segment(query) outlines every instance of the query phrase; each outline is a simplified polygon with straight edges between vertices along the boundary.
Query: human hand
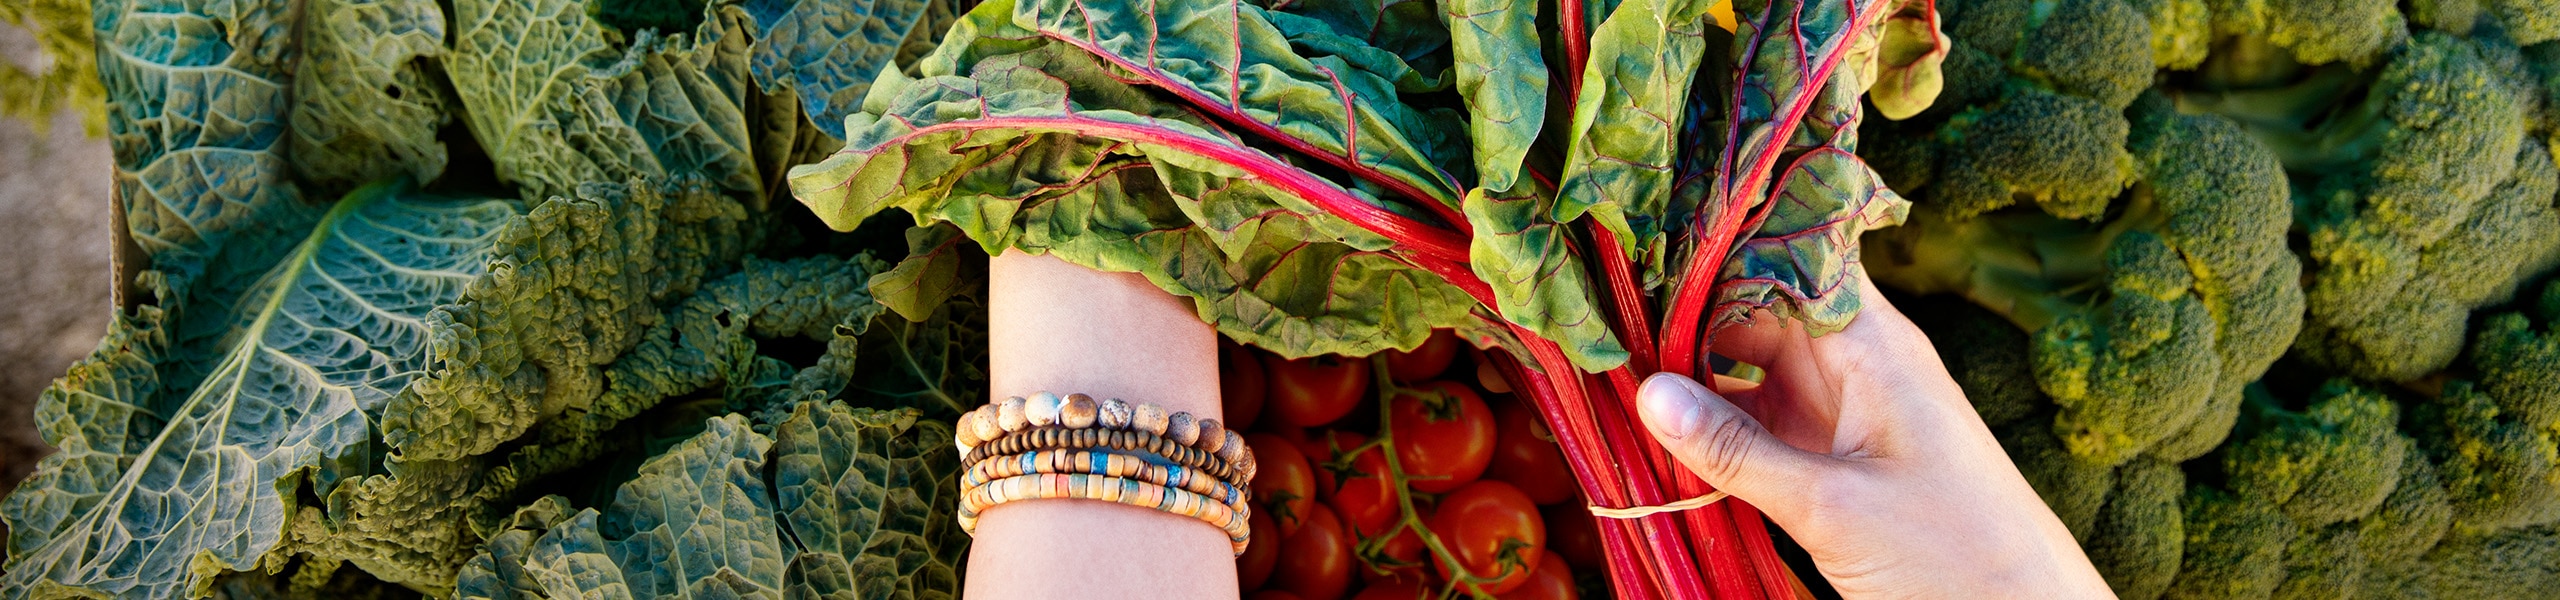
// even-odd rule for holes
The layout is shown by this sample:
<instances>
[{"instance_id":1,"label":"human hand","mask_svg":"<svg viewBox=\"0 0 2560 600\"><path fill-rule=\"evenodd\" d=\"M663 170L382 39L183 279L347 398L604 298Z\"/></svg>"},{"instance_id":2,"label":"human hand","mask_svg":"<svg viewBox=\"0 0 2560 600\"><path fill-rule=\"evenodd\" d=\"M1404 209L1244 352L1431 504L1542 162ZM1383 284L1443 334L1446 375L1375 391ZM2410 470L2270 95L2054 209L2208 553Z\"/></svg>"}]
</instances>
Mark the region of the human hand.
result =
<instances>
[{"instance_id":1,"label":"human hand","mask_svg":"<svg viewBox=\"0 0 2560 600\"><path fill-rule=\"evenodd\" d=\"M1703 480L1758 507L1805 548L1826 579L1846 597L2109 597L2113 596L2065 528L2023 479L1951 378L1922 332L1884 300L1861 270L1855 276L1867 306L1844 331L1814 339L1781 319L1763 318L1718 332L1715 352L1765 369L1762 385L1715 394L1687 377L1666 373L1649 378L1638 392L1642 418L1657 440Z\"/></svg>"}]
</instances>

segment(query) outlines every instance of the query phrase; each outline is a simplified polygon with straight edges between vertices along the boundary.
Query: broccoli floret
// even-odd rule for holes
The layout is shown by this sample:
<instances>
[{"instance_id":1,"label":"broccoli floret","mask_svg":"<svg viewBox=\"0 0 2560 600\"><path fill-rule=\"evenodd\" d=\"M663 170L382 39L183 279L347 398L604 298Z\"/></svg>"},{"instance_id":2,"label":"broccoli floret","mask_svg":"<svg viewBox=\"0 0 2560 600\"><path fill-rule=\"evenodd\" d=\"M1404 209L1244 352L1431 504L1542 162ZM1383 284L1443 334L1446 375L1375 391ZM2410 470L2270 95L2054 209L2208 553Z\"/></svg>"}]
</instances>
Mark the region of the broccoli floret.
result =
<instances>
[{"instance_id":1,"label":"broccoli floret","mask_svg":"<svg viewBox=\"0 0 2560 600\"><path fill-rule=\"evenodd\" d=\"M1923 212L1902 228L1880 232L1868 241L1864 262L1880 282L1917 294L1958 293L2033 333L2029 359L2038 387L2060 408L2053 426L2074 454L2105 465L2119 464L2172 435L2182 435L2184 459L2211 447L2229 423L2237 402L2224 403L2215 430L2185 434L2214 398L2256 378L2290 341L2301 306L2284 240L2289 211L2283 172L2270 154L2224 118L2175 115L2157 98L2136 107L2142 132L2133 135L2145 181L2130 190L2106 223L2085 224L2019 209L1961 219Z\"/></svg>"},{"instance_id":2,"label":"broccoli floret","mask_svg":"<svg viewBox=\"0 0 2560 600\"><path fill-rule=\"evenodd\" d=\"M2520 45L2531 45L2560 39L2560 4L2545 0L2484 0L2490 5L2491 11L2498 19L2508 37Z\"/></svg>"},{"instance_id":3,"label":"broccoli floret","mask_svg":"<svg viewBox=\"0 0 2560 600\"><path fill-rule=\"evenodd\" d=\"M2339 524L2315 530L2306 530L2287 547L2285 559L2286 577L2270 598L2285 600L2320 600L2345 598L2360 590L2367 568L2367 561L2360 544L2357 528L2351 524Z\"/></svg>"},{"instance_id":4,"label":"broccoli floret","mask_svg":"<svg viewBox=\"0 0 2560 600\"><path fill-rule=\"evenodd\" d=\"M2360 594L2366 597L2385 598L2404 596L2408 579L2418 573L2421 566L2419 559L2435 546L2448 530L2453 520L2452 508L2432 463L2426 460L2406 460L2403 467L2401 479L2381 506L2357 523L2360 548L2369 565Z\"/></svg>"},{"instance_id":5,"label":"broccoli floret","mask_svg":"<svg viewBox=\"0 0 2560 600\"><path fill-rule=\"evenodd\" d=\"M2175 599L2266 598L2288 577L2284 559L2294 540L2302 534L2301 528L2268 503L2245 499L2211 487L2191 488L2184 502L2186 536L2180 574L2165 597Z\"/></svg>"},{"instance_id":6,"label":"broccoli floret","mask_svg":"<svg viewBox=\"0 0 2560 600\"><path fill-rule=\"evenodd\" d=\"M2159 69L2190 70L2202 64L2208 56L2212 41L2212 4L2206 0L2128 0L2129 4L2141 12L2147 18L2151 35L2150 45L2153 59Z\"/></svg>"},{"instance_id":7,"label":"broccoli floret","mask_svg":"<svg viewBox=\"0 0 2560 600\"><path fill-rule=\"evenodd\" d=\"M2461 530L2481 532L2560 521L2560 450L2556 450L2552 429L2532 427L2500 409L2499 403L2469 382L2457 381L2446 385L2443 395L2420 409L2420 443L2437 463Z\"/></svg>"},{"instance_id":8,"label":"broccoli floret","mask_svg":"<svg viewBox=\"0 0 2560 600\"><path fill-rule=\"evenodd\" d=\"M2401 477L2399 473L2413 443L2397 431L2398 407L2379 393L2340 379L2323 387L2306 410L2298 414L2278 408L2265 394L2252 395L2251 435L2232 445L2222 458L2233 492L2246 499L2276 505L2289 517L2305 527L2320 527L2365 516L2383 503Z\"/></svg>"},{"instance_id":9,"label":"broccoli floret","mask_svg":"<svg viewBox=\"0 0 2560 600\"><path fill-rule=\"evenodd\" d=\"M2480 536L2458 536L2446 540L2427 557L2428 565L2419 583L2429 596L2439 599L2493 599L2546 597L2560 587L2560 527L2545 526Z\"/></svg>"},{"instance_id":10,"label":"broccoli floret","mask_svg":"<svg viewBox=\"0 0 2560 600\"><path fill-rule=\"evenodd\" d=\"M2545 288L2538 317L2545 325L2539 326L2520 311L2493 315L2483 322L2474 340L2470 362L2476 371L2480 390L2493 400L2501 416L2512 418L2533 429L2560 432L2560 313L2560 283Z\"/></svg>"},{"instance_id":11,"label":"broccoli floret","mask_svg":"<svg viewBox=\"0 0 2560 600\"><path fill-rule=\"evenodd\" d=\"M2539 142L2528 140L2516 155L2514 176L2484 199L2461 227L2427 247L2418 255L2413 276L2376 311L2356 321L2316 320L2297 344L2309 360L2378 379L2403 380L2419 377L2451 363L2460 352L2471 308L2508 299L2519 280L2545 267L2546 257L2560 245L2560 207L2554 207L2554 195L2560 193L2560 170Z\"/></svg>"},{"instance_id":12,"label":"broccoli floret","mask_svg":"<svg viewBox=\"0 0 2560 600\"><path fill-rule=\"evenodd\" d=\"M2085 553L2119 597L2126 600L2150 600L2164 594L2179 570L2185 536L2184 514L2179 503L2186 489L2186 476L2174 463L2140 457L2116 469L2115 484L2083 545Z\"/></svg>"},{"instance_id":13,"label":"broccoli floret","mask_svg":"<svg viewBox=\"0 0 2560 600\"><path fill-rule=\"evenodd\" d=\"M2120 111L2152 83L2151 34L2144 12L2120 0L1978 0L1944 4L1948 35L1954 43L1944 67L1947 90L1930 111L1872 134L1887 155L1908 158L1887 161L1881 171L1906 195L1932 185L1936 189L1920 198L1922 206L1963 219L2030 199L2050 213L2067 218L2095 219L2132 178L2132 162L2123 149L2128 128Z\"/></svg>"},{"instance_id":14,"label":"broccoli floret","mask_svg":"<svg viewBox=\"0 0 2560 600\"><path fill-rule=\"evenodd\" d=\"M2269 43L2289 50L2292 56L2303 63L2316 65L2334 62L2353 62L2371 59L2408 35L2406 20L2395 7L2395 0L2212 0L2216 31L2228 36L2263 36Z\"/></svg>"}]
</instances>

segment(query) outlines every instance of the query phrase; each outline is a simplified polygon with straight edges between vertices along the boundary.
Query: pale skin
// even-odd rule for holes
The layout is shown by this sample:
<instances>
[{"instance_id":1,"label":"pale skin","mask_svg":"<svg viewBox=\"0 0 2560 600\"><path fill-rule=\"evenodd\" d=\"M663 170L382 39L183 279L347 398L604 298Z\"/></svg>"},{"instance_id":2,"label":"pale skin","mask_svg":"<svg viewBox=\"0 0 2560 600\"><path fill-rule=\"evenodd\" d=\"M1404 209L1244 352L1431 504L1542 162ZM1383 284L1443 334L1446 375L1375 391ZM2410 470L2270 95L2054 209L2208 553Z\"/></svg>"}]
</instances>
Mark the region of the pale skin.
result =
<instances>
[{"instance_id":1,"label":"pale skin","mask_svg":"<svg viewBox=\"0 0 2560 600\"><path fill-rule=\"evenodd\" d=\"M1860 273L1870 306L1842 333L1808 340L1800 330L1763 322L1722 331L1716 351L1768 369L1768 385L1718 396L1679 376L1656 376L1639 393L1645 420L1659 439L1704 479L1758 506L1809 550L1828 581L1849 597L2107 597L2108 590L2065 530L2019 475L1961 395L1918 330L1876 294ZM1140 400L1221 420L1214 331L1198 319L1189 301L1168 295L1137 275L1102 273L1046 257L1009 253L990 260L990 385L995 398L1052 390ZM968 598L1237 598L1235 566L1223 532L1187 517L1097 501L1037 500L1001 504L982 515L969 561Z\"/></svg>"}]
</instances>

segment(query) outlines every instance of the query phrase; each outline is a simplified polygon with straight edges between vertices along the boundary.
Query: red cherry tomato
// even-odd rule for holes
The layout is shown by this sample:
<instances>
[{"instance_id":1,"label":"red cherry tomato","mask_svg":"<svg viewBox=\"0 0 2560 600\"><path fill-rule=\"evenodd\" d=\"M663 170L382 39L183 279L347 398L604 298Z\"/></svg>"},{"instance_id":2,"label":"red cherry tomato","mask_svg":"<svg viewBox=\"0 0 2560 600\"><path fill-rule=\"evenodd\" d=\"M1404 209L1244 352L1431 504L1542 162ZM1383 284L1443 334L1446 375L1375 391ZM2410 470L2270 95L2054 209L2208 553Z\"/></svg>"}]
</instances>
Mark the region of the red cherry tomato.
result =
<instances>
[{"instance_id":1,"label":"red cherry tomato","mask_svg":"<svg viewBox=\"0 0 2560 600\"><path fill-rule=\"evenodd\" d=\"M1460 383L1443 381L1426 383L1402 392L1389 401L1389 423L1399 464L1413 490L1438 493L1456 489L1482 476L1493 455L1496 430L1489 408L1475 392Z\"/></svg>"},{"instance_id":2,"label":"red cherry tomato","mask_svg":"<svg viewBox=\"0 0 2560 600\"><path fill-rule=\"evenodd\" d=\"M1497 595L1516 589L1527 582L1546 540L1544 525L1535 505L1522 493L1508 483L1487 480L1471 483L1444 496L1428 524L1452 554L1466 577L1491 581L1461 584ZM1460 574L1452 574L1452 565L1440 564L1440 574L1456 581Z\"/></svg>"},{"instance_id":3,"label":"red cherry tomato","mask_svg":"<svg viewBox=\"0 0 2560 600\"><path fill-rule=\"evenodd\" d=\"M1283 361L1273 355L1264 355L1269 388L1265 417L1281 425L1304 427L1320 426L1341 418L1352 411L1366 393L1369 378L1368 361L1329 355Z\"/></svg>"},{"instance_id":4,"label":"red cherry tomato","mask_svg":"<svg viewBox=\"0 0 2560 600\"><path fill-rule=\"evenodd\" d=\"M1353 600L1425 600L1431 598L1428 591L1419 583L1398 581L1371 585L1355 596Z\"/></svg>"},{"instance_id":5,"label":"red cherry tomato","mask_svg":"<svg viewBox=\"0 0 2560 600\"><path fill-rule=\"evenodd\" d=\"M1263 411L1268 391L1267 377L1263 365L1254 351L1221 337L1221 396L1225 428L1239 432L1251 430Z\"/></svg>"},{"instance_id":6,"label":"red cherry tomato","mask_svg":"<svg viewBox=\"0 0 2560 600\"><path fill-rule=\"evenodd\" d=\"M1238 581L1240 590L1252 590L1261 588L1269 579L1273 572L1279 556L1279 547L1285 537L1268 515L1268 510L1253 510L1249 517L1249 526L1253 534L1245 553L1237 558Z\"/></svg>"},{"instance_id":7,"label":"red cherry tomato","mask_svg":"<svg viewBox=\"0 0 2560 600\"><path fill-rule=\"evenodd\" d=\"M1389 477L1383 449L1372 449L1353 458L1350 471L1344 474L1330 503L1353 531L1363 536L1374 536L1388 530L1401 515L1402 510L1396 499L1395 484Z\"/></svg>"},{"instance_id":8,"label":"red cherry tomato","mask_svg":"<svg viewBox=\"0 0 2560 600\"><path fill-rule=\"evenodd\" d=\"M1320 504L1313 504L1306 516L1306 525L1283 541L1279 560L1271 583L1279 589L1290 592L1306 600L1337 600L1348 588L1353 567L1352 540L1333 513Z\"/></svg>"},{"instance_id":9,"label":"red cherry tomato","mask_svg":"<svg viewBox=\"0 0 2560 600\"><path fill-rule=\"evenodd\" d=\"M1428 380L1446 371L1459 350L1459 342L1451 330L1441 329L1435 331L1424 343L1411 352L1390 349L1383 352L1390 377L1397 382L1414 382Z\"/></svg>"},{"instance_id":10,"label":"red cherry tomato","mask_svg":"<svg viewBox=\"0 0 2560 600\"><path fill-rule=\"evenodd\" d=\"M1338 450L1352 450L1368 442L1368 438L1360 433L1327 429L1313 432L1304 432L1299 442L1302 450L1315 470L1316 487L1319 500L1328 501L1335 495L1338 484L1344 473L1339 472L1344 465L1335 465Z\"/></svg>"},{"instance_id":11,"label":"red cherry tomato","mask_svg":"<svg viewBox=\"0 0 2560 600\"><path fill-rule=\"evenodd\" d=\"M1529 581L1512 591L1498 595L1499 600L1577 600L1578 596L1570 568L1563 558L1551 550L1541 550L1537 567L1531 574Z\"/></svg>"},{"instance_id":12,"label":"red cherry tomato","mask_svg":"<svg viewBox=\"0 0 2560 600\"><path fill-rule=\"evenodd\" d=\"M1302 600L1299 596L1285 591L1277 590L1263 590L1252 593L1247 600Z\"/></svg>"},{"instance_id":13,"label":"red cherry tomato","mask_svg":"<svg viewBox=\"0 0 2560 600\"><path fill-rule=\"evenodd\" d=\"M1316 505L1313 469L1296 445L1269 433L1253 433L1244 437L1259 464L1251 483L1255 502L1264 507L1284 538L1295 534L1302 526L1311 506Z\"/></svg>"},{"instance_id":14,"label":"red cherry tomato","mask_svg":"<svg viewBox=\"0 0 2560 600\"><path fill-rule=\"evenodd\" d=\"M1410 583L1418 585L1426 582L1425 569L1429 560L1427 547L1415 531L1409 528L1381 543L1373 553L1364 557L1370 567L1362 570L1363 580L1373 585L1389 583Z\"/></svg>"},{"instance_id":15,"label":"red cherry tomato","mask_svg":"<svg viewBox=\"0 0 2560 600\"><path fill-rule=\"evenodd\" d=\"M1488 477L1512 483L1540 506L1570 501L1578 488L1559 446L1545 435L1545 426L1538 415L1525 404L1512 401L1495 401L1493 408L1497 432L1495 449L1486 473Z\"/></svg>"},{"instance_id":16,"label":"red cherry tomato","mask_svg":"<svg viewBox=\"0 0 2560 600\"><path fill-rule=\"evenodd\" d=\"M1572 566L1585 569L1600 569L1605 563L1605 552L1595 519L1576 497L1576 502L1542 507L1541 514L1547 528L1548 547L1554 550Z\"/></svg>"}]
</instances>

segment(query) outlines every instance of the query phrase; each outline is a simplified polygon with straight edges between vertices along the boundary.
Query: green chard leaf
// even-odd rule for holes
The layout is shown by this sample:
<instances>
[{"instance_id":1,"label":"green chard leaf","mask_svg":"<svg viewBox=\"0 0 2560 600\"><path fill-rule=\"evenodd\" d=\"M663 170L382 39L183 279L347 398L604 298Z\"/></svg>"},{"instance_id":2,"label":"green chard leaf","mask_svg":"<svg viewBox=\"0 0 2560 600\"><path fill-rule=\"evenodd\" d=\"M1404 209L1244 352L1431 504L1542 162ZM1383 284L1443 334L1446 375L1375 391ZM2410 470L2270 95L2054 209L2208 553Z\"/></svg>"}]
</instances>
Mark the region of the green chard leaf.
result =
<instances>
[{"instance_id":1,"label":"green chard leaf","mask_svg":"<svg viewBox=\"0 0 2560 600\"><path fill-rule=\"evenodd\" d=\"M1548 71L1540 56L1536 3L1516 3L1505 0L1451 0L1446 8L1458 87L1467 105L1479 187L1498 193L1513 189L1524 159L1543 128L1547 109Z\"/></svg>"},{"instance_id":2,"label":"green chard leaf","mask_svg":"<svg viewBox=\"0 0 2560 600\"><path fill-rule=\"evenodd\" d=\"M1386 239L1317 209L1313 202L1330 202L1354 214L1389 214L1385 204L1249 147L1117 78L1106 65L1068 45L1037 40L1006 21L1011 5L987 3L954 30L942 51L923 61L925 78L907 82L878 114L859 114L849 121L847 148L825 162L794 169L794 192L829 224L842 230L888 208L904 208L924 224L949 222L994 254L1010 249L1057 256L1102 270L1140 273L1170 292L1194 298L1201 317L1241 340L1292 355L1335 353L1356 355L1419 344L1432 328L1455 326L1474 303L1463 291L1384 252ZM1447 241L1450 254L1463 253L1461 242Z\"/></svg>"},{"instance_id":3,"label":"green chard leaf","mask_svg":"<svg viewBox=\"0 0 2560 600\"><path fill-rule=\"evenodd\" d=\"M410 192L394 184L360 189L338 203L287 256L233 304L243 310L215 368L180 399L152 399L153 388L111 387L80 372L130 374L143 363L103 356L86 363L44 396L60 420L49 424L49 434L66 448L4 503L11 530L11 554L0 597L78 592L123 597L164 597L203 592L219 572L252 568L281 542L296 501L290 494L304 480L325 495L375 459L368 423L399 389L426 369L426 313L480 274L489 247L516 210L509 201L447 199Z\"/></svg>"},{"instance_id":4,"label":"green chard leaf","mask_svg":"<svg viewBox=\"0 0 2560 600\"><path fill-rule=\"evenodd\" d=\"M1549 219L1566 224L1588 213L1619 237L1621 253L1648 247L1666 231L1687 228L1678 219L1692 209L1674 206L1677 162L1685 149L1680 135L1692 100L1691 88L1712 43L1724 37L1707 12L1709 0L1641 0L1623 3L1593 30L1590 59L1584 68L1556 205Z\"/></svg>"},{"instance_id":5,"label":"green chard leaf","mask_svg":"<svg viewBox=\"0 0 2560 600\"><path fill-rule=\"evenodd\" d=\"M1856 24L1876 22L1900 3L1879 2L1861 6L1841 0L1744 0L1734 5L1739 19L1734 51L1744 70L1737 87L1725 177L1719 177L1713 198L1753 198L1746 202L1701 207L1702 219L1714 219L1727 209L1757 212L1722 267L1713 308L1716 322L1732 322L1764 308L1788 318L1802 320L1817 335L1844 328L1861 307L1857 288L1848 284L1858 259L1860 237L1866 230L1900 224L1908 214L1909 202L1885 187L1881 177L1855 155L1861 108L1859 96L1876 75L1849 61L1854 52L1842 48L1868 31Z\"/></svg>"},{"instance_id":6,"label":"green chard leaf","mask_svg":"<svg viewBox=\"0 0 2560 600\"><path fill-rule=\"evenodd\" d=\"M1149 4L1071 0L1025 0L1016 5L1014 23L1086 52L1188 102L1231 126L1277 142L1297 152L1359 175L1360 179L1435 210L1455 208L1466 186L1468 149L1463 136L1414 137L1439 131L1425 111L1400 102L1391 77L1364 69L1342 56L1300 56L1264 8L1240 1ZM1368 26L1331 38L1348 45Z\"/></svg>"},{"instance_id":7,"label":"green chard leaf","mask_svg":"<svg viewBox=\"0 0 2560 600\"><path fill-rule=\"evenodd\" d=\"M1596 372L1614 368L1630 358L1603 316L1585 263L1575 255L1575 237L1569 225L1548 220L1560 199L1529 180L1503 196L1489 195L1482 187L1469 193L1463 206L1476 231L1471 250L1471 268L1491 287L1503 317L1559 344L1576 366Z\"/></svg>"}]
</instances>

